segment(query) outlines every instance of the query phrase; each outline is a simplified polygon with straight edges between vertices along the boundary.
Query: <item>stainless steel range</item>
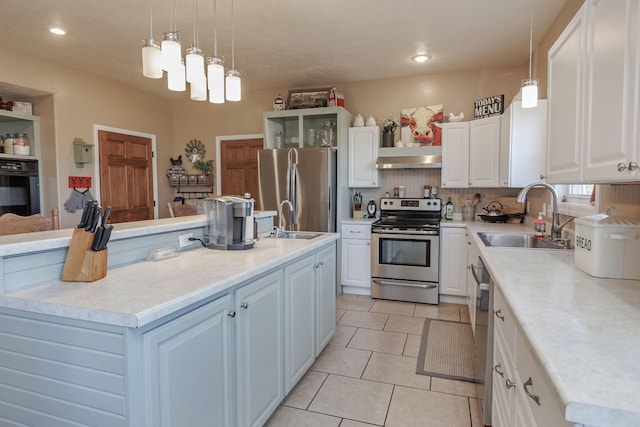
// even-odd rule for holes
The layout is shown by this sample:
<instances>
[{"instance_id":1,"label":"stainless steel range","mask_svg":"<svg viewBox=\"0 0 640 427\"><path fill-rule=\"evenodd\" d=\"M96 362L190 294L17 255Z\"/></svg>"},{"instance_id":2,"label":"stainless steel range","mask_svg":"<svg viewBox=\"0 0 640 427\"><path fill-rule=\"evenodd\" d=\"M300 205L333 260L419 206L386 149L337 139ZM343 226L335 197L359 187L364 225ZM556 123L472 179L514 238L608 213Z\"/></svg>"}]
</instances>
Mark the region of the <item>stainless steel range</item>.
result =
<instances>
[{"instance_id":1,"label":"stainless steel range","mask_svg":"<svg viewBox=\"0 0 640 427\"><path fill-rule=\"evenodd\" d=\"M436 199L381 198L380 203L380 219L372 224L372 246L371 269L372 273L371 296L375 298L434 304L439 303L439 238L441 211L441 201Z\"/></svg>"}]
</instances>

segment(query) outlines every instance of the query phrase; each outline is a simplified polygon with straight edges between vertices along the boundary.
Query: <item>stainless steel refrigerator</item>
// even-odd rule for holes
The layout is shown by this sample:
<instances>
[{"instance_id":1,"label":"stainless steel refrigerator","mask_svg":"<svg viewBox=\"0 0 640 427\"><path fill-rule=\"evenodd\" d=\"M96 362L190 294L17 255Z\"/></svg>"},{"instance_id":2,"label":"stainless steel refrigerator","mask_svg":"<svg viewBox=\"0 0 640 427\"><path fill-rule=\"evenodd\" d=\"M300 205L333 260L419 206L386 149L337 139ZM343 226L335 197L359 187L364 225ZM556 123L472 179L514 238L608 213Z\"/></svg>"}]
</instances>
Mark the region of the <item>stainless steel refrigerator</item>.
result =
<instances>
[{"instance_id":1,"label":"stainless steel refrigerator","mask_svg":"<svg viewBox=\"0 0 640 427\"><path fill-rule=\"evenodd\" d=\"M282 220L286 230L299 231L336 232L336 164L337 160L336 149L331 147L310 147L304 148L264 149L258 151L259 189L259 198L261 210L278 210L280 203L284 200L289 200L293 207L293 212L289 213L288 204L283 206L283 216Z\"/></svg>"}]
</instances>

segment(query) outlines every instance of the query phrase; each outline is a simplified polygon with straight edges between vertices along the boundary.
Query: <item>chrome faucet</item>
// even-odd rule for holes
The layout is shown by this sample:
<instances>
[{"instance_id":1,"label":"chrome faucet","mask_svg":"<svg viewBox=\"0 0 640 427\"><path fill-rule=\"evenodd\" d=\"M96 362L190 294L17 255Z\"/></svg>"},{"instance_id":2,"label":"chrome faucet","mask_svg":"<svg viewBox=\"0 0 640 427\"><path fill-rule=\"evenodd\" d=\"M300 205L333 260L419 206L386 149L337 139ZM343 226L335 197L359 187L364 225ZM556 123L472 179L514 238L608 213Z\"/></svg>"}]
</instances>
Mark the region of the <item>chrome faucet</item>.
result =
<instances>
[{"instance_id":1,"label":"chrome faucet","mask_svg":"<svg viewBox=\"0 0 640 427\"><path fill-rule=\"evenodd\" d=\"M554 186L551 185L544 182L536 182L526 186L518 193L516 202L521 204L525 202L527 193L531 188L538 187L546 187L552 194L552 203L553 215L551 235L551 240L556 241L561 240L561 233L564 226L574 218L570 218L562 224L559 223L559 216L558 193Z\"/></svg>"},{"instance_id":2,"label":"chrome faucet","mask_svg":"<svg viewBox=\"0 0 640 427\"><path fill-rule=\"evenodd\" d=\"M293 206L291 202L286 199L281 201L279 205L278 226L275 231L275 233L276 237L281 236L285 233L285 229L282 225L282 218L283 212L282 214L283 207L286 203L289 207L289 212L290 214L293 210Z\"/></svg>"}]
</instances>

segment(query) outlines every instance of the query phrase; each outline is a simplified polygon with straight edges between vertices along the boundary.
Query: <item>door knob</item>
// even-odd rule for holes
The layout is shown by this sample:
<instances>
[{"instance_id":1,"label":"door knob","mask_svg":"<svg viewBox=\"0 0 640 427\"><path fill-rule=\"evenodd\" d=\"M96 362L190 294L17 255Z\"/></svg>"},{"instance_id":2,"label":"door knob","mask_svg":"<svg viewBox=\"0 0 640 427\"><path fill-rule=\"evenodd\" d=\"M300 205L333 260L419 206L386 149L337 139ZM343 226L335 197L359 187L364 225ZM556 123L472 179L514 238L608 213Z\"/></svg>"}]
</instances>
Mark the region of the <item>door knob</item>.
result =
<instances>
[{"instance_id":1,"label":"door knob","mask_svg":"<svg viewBox=\"0 0 640 427\"><path fill-rule=\"evenodd\" d=\"M617 168L618 172L622 172L627 169L627 165L623 164L625 163L620 162L619 164L618 162Z\"/></svg>"},{"instance_id":2,"label":"door knob","mask_svg":"<svg viewBox=\"0 0 640 427\"><path fill-rule=\"evenodd\" d=\"M633 172L633 171L637 170L639 166L637 162L631 161L628 166L629 171Z\"/></svg>"}]
</instances>

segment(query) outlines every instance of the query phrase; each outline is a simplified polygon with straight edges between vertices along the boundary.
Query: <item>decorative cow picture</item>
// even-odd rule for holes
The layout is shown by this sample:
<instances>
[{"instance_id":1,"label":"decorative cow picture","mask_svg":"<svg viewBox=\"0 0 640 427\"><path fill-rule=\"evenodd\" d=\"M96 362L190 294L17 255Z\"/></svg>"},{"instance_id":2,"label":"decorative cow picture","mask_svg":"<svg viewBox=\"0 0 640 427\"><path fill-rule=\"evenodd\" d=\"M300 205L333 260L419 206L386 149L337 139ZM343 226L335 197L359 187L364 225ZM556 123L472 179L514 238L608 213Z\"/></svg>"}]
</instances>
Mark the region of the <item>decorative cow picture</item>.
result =
<instances>
[{"instance_id":1,"label":"decorative cow picture","mask_svg":"<svg viewBox=\"0 0 640 427\"><path fill-rule=\"evenodd\" d=\"M443 119L443 104L430 106L402 109L401 124L401 140L408 146L442 146L442 139L441 128L436 125L442 123Z\"/></svg>"}]
</instances>

